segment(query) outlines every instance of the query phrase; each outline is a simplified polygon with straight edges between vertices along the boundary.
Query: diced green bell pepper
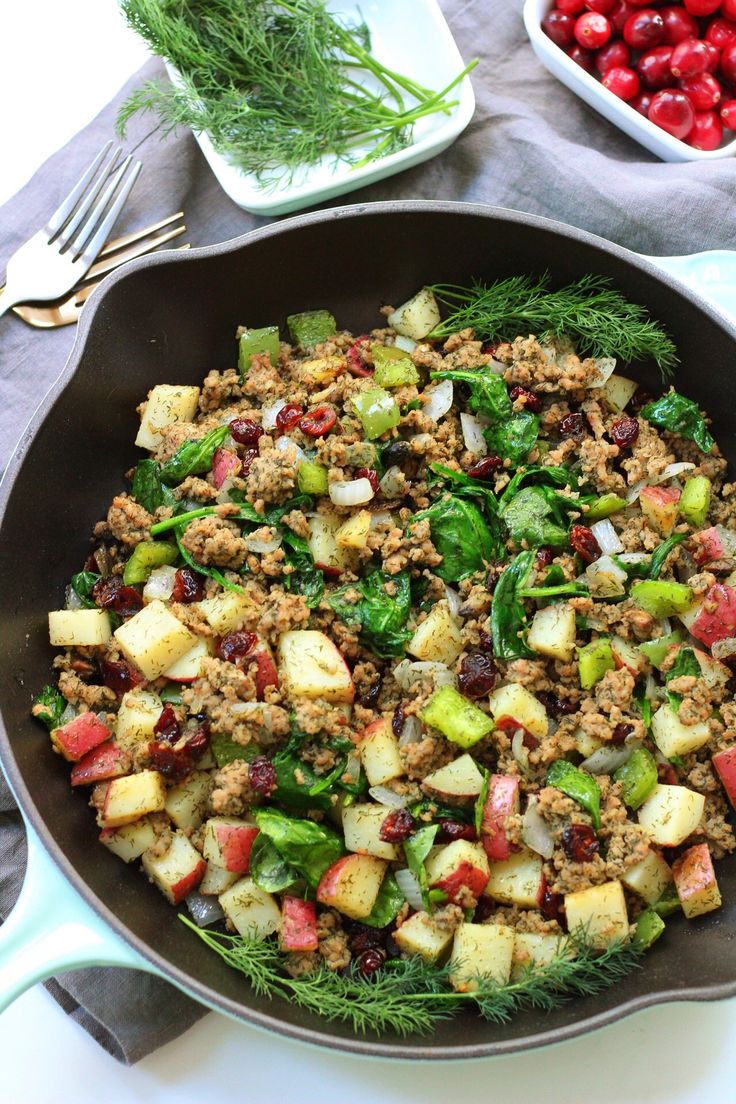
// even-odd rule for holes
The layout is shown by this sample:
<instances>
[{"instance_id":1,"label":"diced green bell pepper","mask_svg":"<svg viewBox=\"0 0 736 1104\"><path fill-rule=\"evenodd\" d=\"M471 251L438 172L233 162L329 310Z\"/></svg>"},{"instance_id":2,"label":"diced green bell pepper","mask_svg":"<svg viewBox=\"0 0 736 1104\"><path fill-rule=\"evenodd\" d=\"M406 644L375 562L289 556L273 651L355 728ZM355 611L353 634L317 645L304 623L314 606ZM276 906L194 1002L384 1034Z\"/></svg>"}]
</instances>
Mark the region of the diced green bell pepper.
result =
<instances>
[{"instance_id":1,"label":"diced green bell pepper","mask_svg":"<svg viewBox=\"0 0 736 1104\"><path fill-rule=\"evenodd\" d=\"M178 557L178 550L176 545L163 541L144 541L137 544L125 566L123 576L123 582L127 585L145 583L151 573L154 569L164 565L173 565Z\"/></svg>"},{"instance_id":2,"label":"diced green bell pepper","mask_svg":"<svg viewBox=\"0 0 736 1104\"><path fill-rule=\"evenodd\" d=\"M239 338L239 360L238 365L241 378L250 370L253 355L268 353L272 365L276 365L278 361L280 343L278 326L271 326L244 331Z\"/></svg>"},{"instance_id":3,"label":"diced green bell pepper","mask_svg":"<svg viewBox=\"0 0 736 1104\"><path fill-rule=\"evenodd\" d=\"M607 671L615 668L610 639L602 637L595 641L578 649L579 676L582 688L587 690L592 688L604 675Z\"/></svg>"},{"instance_id":4,"label":"diced green bell pepper","mask_svg":"<svg viewBox=\"0 0 736 1104\"><path fill-rule=\"evenodd\" d=\"M666 917L680 910L681 904L676 888L673 881L664 891L661 897L655 903L651 908L661 917Z\"/></svg>"},{"instance_id":5,"label":"diced green bell pepper","mask_svg":"<svg viewBox=\"0 0 736 1104\"><path fill-rule=\"evenodd\" d=\"M600 809L600 802L601 794L599 786L592 776L564 759L553 762L548 772L546 781L547 785L555 787L582 806L590 814L595 830L599 831L601 826Z\"/></svg>"},{"instance_id":6,"label":"diced green bell pepper","mask_svg":"<svg viewBox=\"0 0 736 1104\"><path fill-rule=\"evenodd\" d=\"M291 315L287 317L287 323L293 343L304 348L311 348L335 335L337 331L336 321L332 314L326 310L314 310Z\"/></svg>"},{"instance_id":7,"label":"diced green bell pepper","mask_svg":"<svg viewBox=\"0 0 736 1104\"><path fill-rule=\"evenodd\" d=\"M465 749L471 747L494 729L494 723L491 717L450 686L443 686L432 695L421 714L421 719L427 724L440 730L449 741Z\"/></svg>"},{"instance_id":8,"label":"diced green bell pepper","mask_svg":"<svg viewBox=\"0 0 736 1104\"><path fill-rule=\"evenodd\" d=\"M658 940L665 930L665 923L654 909L646 909L640 913L637 919L635 931L633 937L633 943L641 950L646 951Z\"/></svg>"},{"instance_id":9,"label":"diced green bell pepper","mask_svg":"<svg viewBox=\"0 0 736 1104\"><path fill-rule=\"evenodd\" d=\"M696 526L702 525L706 518L710 504L711 496L711 482L706 476L697 476L688 479L684 486L678 506L681 517L689 524Z\"/></svg>"},{"instance_id":10,"label":"diced green bell pepper","mask_svg":"<svg viewBox=\"0 0 736 1104\"><path fill-rule=\"evenodd\" d=\"M299 491L305 494L318 495L326 494L328 490L328 470L324 465L315 461L303 460L297 470L297 481Z\"/></svg>"},{"instance_id":11,"label":"diced green bell pepper","mask_svg":"<svg viewBox=\"0 0 736 1104\"><path fill-rule=\"evenodd\" d=\"M381 387L373 387L355 396L351 401L354 408L362 424L367 439L372 440L379 437L388 430L396 426L400 420L400 413L398 405L393 397Z\"/></svg>"},{"instance_id":12,"label":"diced green bell pepper","mask_svg":"<svg viewBox=\"0 0 736 1104\"><path fill-rule=\"evenodd\" d=\"M589 509L584 515L585 522L595 522L607 518L625 508L627 504L626 500L612 493L607 493L602 496L592 503Z\"/></svg>"},{"instance_id":13,"label":"diced green bell pepper","mask_svg":"<svg viewBox=\"0 0 736 1104\"><path fill-rule=\"evenodd\" d=\"M633 584L630 594L632 599L643 609L658 620L667 617L685 612L694 603L694 595L692 589L687 585L675 582L663 580L647 580Z\"/></svg>"},{"instance_id":14,"label":"diced green bell pepper","mask_svg":"<svg viewBox=\"0 0 736 1104\"><path fill-rule=\"evenodd\" d=\"M660 669L667 655L669 647L682 641L684 634L679 630L675 629L671 633L656 639L644 642L638 645L638 649L655 668Z\"/></svg>"},{"instance_id":15,"label":"diced green bell pepper","mask_svg":"<svg viewBox=\"0 0 736 1104\"><path fill-rule=\"evenodd\" d=\"M641 806L650 794L657 783L658 778L657 765L651 753L646 748L639 748L634 751L629 760L617 769L612 777L621 784L623 799L626 805L635 810Z\"/></svg>"},{"instance_id":16,"label":"diced green bell pepper","mask_svg":"<svg viewBox=\"0 0 736 1104\"><path fill-rule=\"evenodd\" d=\"M379 344L373 344L372 351L375 369L374 378L375 385L387 388L394 388L416 384L420 380L419 372L405 351L394 346L387 346Z\"/></svg>"}]
</instances>

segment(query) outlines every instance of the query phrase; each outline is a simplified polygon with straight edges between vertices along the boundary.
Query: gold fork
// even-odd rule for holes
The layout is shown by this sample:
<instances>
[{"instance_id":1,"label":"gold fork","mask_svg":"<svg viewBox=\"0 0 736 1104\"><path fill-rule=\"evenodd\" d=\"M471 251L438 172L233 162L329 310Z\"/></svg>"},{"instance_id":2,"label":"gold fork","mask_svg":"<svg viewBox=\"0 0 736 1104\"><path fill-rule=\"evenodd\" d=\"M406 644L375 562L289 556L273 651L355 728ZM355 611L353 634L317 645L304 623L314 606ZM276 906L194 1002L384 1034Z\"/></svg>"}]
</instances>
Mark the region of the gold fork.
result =
<instances>
[{"instance_id":1,"label":"gold fork","mask_svg":"<svg viewBox=\"0 0 736 1104\"><path fill-rule=\"evenodd\" d=\"M42 305L28 304L15 306L12 311L29 325L38 328L56 328L77 322L85 302L100 282L99 278L128 261L152 251L186 232L186 226L182 225L152 238L152 235L184 217L182 211L177 213L150 226L110 241L99 253L99 260L90 268L84 281L63 299L55 303ZM177 248L186 250L191 246L187 243Z\"/></svg>"}]
</instances>

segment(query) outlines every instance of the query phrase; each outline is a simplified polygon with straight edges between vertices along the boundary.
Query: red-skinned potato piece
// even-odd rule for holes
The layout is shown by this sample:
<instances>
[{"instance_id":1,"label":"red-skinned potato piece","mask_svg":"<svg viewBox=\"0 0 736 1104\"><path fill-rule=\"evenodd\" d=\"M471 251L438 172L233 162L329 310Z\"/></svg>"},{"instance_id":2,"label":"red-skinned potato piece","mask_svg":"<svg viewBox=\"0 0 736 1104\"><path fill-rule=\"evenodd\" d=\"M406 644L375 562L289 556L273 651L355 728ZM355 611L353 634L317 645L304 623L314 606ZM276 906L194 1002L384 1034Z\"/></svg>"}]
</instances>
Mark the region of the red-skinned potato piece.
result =
<instances>
[{"instance_id":1,"label":"red-skinned potato piece","mask_svg":"<svg viewBox=\"0 0 736 1104\"><path fill-rule=\"evenodd\" d=\"M718 775L732 805L736 810L736 744L713 755L712 760L713 765Z\"/></svg>"},{"instance_id":2,"label":"red-skinned potato piece","mask_svg":"<svg viewBox=\"0 0 736 1104\"><path fill-rule=\"evenodd\" d=\"M446 893L450 903L454 903L463 896L464 891L468 891L476 898L480 897L490 877L490 869L485 852L479 844L460 839L447 845L429 859L427 863L427 875L430 886Z\"/></svg>"},{"instance_id":3,"label":"red-skinned potato piece","mask_svg":"<svg viewBox=\"0 0 736 1104\"><path fill-rule=\"evenodd\" d=\"M239 458L234 451L224 448L219 448L214 452L212 467L213 484L218 491L229 476L237 474L242 466Z\"/></svg>"},{"instance_id":4,"label":"red-skinned potato piece","mask_svg":"<svg viewBox=\"0 0 736 1104\"><path fill-rule=\"evenodd\" d=\"M361 920L371 912L383 880L387 864L384 860L368 855L352 853L342 857L332 864L322 876L316 894L318 902L338 909L352 919Z\"/></svg>"},{"instance_id":5,"label":"red-skinned potato piece","mask_svg":"<svg viewBox=\"0 0 736 1104\"><path fill-rule=\"evenodd\" d=\"M519 812L519 778L502 775L492 775L489 780L488 794L484 805L481 828L481 842L490 861L504 861L511 856L512 846L506 835L507 818Z\"/></svg>"},{"instance_id":6,"label":"red-skinned potato piece","mask_svg":"<svg viewBox=\"0 0 736 1104\"><path fill-rule=\"evenodd\" d=\"M714 910L721 906L721 897L709 849L705 842L690 847L678 857L671 869L677 891L685 916L690 919Z\"/></svg>"},{"instance_id":7,"label":"red-skinned potato piece","mask_svg":"<svg viewBox=\"0 0 736 1104\"><path fill-rule=\"evenodd\" d=\"M110 739L112 734L109 728L94 714L90 712L80 714L63 726L52 730L51 739L55 747L68 761L77 762L92 749Z\"/></svg>"},{"instance_id":8,"label":"red-skinned potato piece","mask_svg":"<svg viewBox=\"0 0 736 1104\"><path fill-rule=\"evenodd\" d=\"M255 824L247 823L231 817L215 817L206 822L203 835L204 840L203 851L206 860L230 872L245 874L249 873L250 865L250 854L259 830Z\"/></svg>"},{"instance_id":9,"label":"red-skinned potato piece","mask_svg":"<svg viewBox=\"0 0 736 1104\"><path fill-rule=\"evenodd\" d=\"M121 776L126 773L126 768L123 762L124 752L112 739L98 745L91 750L74 765L71 772L71 783L73 787L81 785L92 784Z\"/></svg>"},{"instance_id":10,"label":"red-skinned potato piece","mask_svg":"<svg viewBox=\"0 0 736 1104\"><path fill-rule=\"evenodd\" d=\"M687 626L694 637L710 648L716 641L736 636L736 591L725 584L717 583L709 589L702 605L693 622Z\"/></svg>"},{"instance_id":11,"label":"red-skinned potato piece","mask_svg":"<svg viewBox=\"0 0 736 1104\"><path fill-rule=\"evenodd\" d=\"M278 687L279 683L278 670L268 645L264 642L260 642L248 657L247 663L256 665L254 677L257 699L263 702L266 689L271 686Z\"/></svg>"},{"instance_id":12,"label":"red-skinned potato piece","mask_svg":"<svg viewBox=\"0 0 736 1104\"><path fill-rule=\"evenodd\" d=\"M280 933L281 945L283 950L289 952L303 952L316 951L319 944L318 940L316 908L315 903L295 896L284 896L282 903L282 923Z\"/></svg>"}]
</instances>

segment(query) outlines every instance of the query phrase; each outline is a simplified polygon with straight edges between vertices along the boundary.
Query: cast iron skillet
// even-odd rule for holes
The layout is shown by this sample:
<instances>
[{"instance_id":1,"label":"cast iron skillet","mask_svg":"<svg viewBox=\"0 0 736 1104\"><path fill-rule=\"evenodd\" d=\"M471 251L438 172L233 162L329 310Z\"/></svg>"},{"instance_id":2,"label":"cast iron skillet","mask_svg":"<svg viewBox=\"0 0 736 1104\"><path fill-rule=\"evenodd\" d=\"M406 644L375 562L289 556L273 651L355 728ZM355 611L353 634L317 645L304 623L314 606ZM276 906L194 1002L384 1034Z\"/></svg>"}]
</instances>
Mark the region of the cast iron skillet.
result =
<instances>
[{"instance_id":1,"label":"cast iron skillet","mask_svg":"<svg viewBox=\"0 0 736 1104\"><path fill-rule=\"evenodd\" d=\"M197 383L207 370L234 364L234 330L239 323L265 325L299 310L327 307L356 334L375 326L382 301L400 302L427 281L461 281L549 269L558 283L592 272L611 276L629 297L644 304L672 331L682 359L677 385L713 414L715 434L731 463L735 460L736 380L731 373L736 348L734 327L644 260L594 236L538 218L482 206L412 202L348 207L294 218L227 243L182 254L150 255L109 278L84 313L70 361L26 431L0 491L0 700L3 706L0 757L27 817L56 862L93 909L165 976L206 1003L246 1021L307 1041L360 1053L398 1057L452 1058L499 1054L568 1038L652 1004L677 999L715 999L736 995L736 859L718 864L724 908L691 924L675 918L641 969L607 992L549 1014L529 1012L498 1028L469 1015L445 1023L432 1038L355 1037L347 1027L327 1024L286 1003L257 999L244 982L175 919L170 906L139 874L98 845L85 794L69 792L67 764L49 752L48 735L28 717L32 695L49 679L51 657L45 613L58 605L64 584L86 556L88 535L135 459L136 406L153 383Z\"/></svg>"}]
</instances>

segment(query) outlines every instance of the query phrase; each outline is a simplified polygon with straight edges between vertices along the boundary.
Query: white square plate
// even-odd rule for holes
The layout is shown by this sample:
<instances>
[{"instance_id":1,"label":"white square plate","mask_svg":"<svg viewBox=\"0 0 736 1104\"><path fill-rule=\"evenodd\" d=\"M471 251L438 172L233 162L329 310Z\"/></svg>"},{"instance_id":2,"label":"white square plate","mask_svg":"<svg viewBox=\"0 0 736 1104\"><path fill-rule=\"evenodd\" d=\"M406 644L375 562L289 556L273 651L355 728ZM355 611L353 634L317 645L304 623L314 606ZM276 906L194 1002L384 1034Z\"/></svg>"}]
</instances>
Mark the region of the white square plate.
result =
<instances>
[{"instance_id":1,"label":"white square plate","mask_svg":"<svg viewBox=\"0 0 736 1104\"><path fill-rule=\"evenodd\" d=\"M359 188L425 161L447 148L467 126L474 112L475 100L469 77L465 77L449 96L459 102L450 112L427 116L415 125L412 144L367 165L355 168L330 156L301 171L289 182L272 189L260 184L254 175L243 172L216 151L206 133L194 134L204 155L223 189L237 205L255 214L270 216L288 214ZM371 35L371 53L385 65L410 77L422 85L437 90L444 88L463 70L464 64L437 0L369 0L356 3L351 0L330 0L327 5L329 10L366 22ZM177 72L167 65L168 76L176 82Z\"/></svg>"},{"instance_id":2,"label":"white square plate","mask_svg":"<svg viewBox=\"0 0 736 1104\"><path fill-rule=\"evenodd\" d=\"M535 53L548 70L592 107L631 137L664 161L673 162L714 160L733 155L736 151L736 137L713 151L699 151L669 134L605 88L601 82L578 65L544 33L540 23L553 6L552 0L526 0L523 11L525 26Z\"/></svg>"}]
</instances>

